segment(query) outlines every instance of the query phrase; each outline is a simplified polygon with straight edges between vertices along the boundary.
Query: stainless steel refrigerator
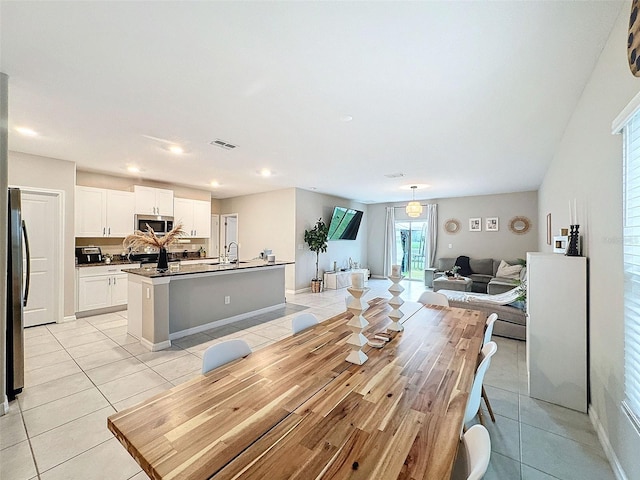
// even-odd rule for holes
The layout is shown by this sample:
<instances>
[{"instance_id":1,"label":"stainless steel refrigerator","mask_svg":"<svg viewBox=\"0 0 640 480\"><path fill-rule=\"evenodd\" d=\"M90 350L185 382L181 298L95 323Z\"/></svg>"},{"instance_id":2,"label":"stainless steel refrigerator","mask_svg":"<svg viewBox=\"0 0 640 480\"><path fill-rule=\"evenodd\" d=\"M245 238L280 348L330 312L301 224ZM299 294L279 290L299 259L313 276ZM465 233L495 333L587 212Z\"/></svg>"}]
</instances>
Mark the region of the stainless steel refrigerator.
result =
<instances>
[{"instance_id":1,"label":"stainless steel refrigerator","mask_svg":"<svg viewBox=\"0 0 640 480\"><path fill-rule=\"evenodd\" d=\"M24 382L24 330L23 313L28 300L30 269L29 251L26 227L21 214L21 199L20 190L16 188L9 188L8 224L7 273L7 330L6 334L7 350L7 396L12 399L23 390Z\"/></svg>"}]
</instances>

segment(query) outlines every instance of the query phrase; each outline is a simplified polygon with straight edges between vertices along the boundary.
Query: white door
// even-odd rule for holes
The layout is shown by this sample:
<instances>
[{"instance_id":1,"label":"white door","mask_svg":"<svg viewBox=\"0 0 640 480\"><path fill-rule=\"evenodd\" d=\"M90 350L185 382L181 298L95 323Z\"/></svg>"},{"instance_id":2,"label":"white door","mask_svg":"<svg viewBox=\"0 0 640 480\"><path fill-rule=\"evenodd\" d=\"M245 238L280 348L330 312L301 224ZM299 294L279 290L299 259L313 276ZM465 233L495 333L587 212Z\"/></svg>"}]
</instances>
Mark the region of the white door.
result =
<instances>
[{"instance_id":1,"label":"white door","mask_svg":"<svg viewBox=\"0 0 640 480\"><path fill-rule=\"evenodd\" d=\"M220 221L221 242L223 246L223 250L227 252L231 260L235 260L237 255L237 250L236 245L232 245L230 249L228 250L229 243L238 241L238 218L237 214L223 214Z\"/></svg>"},{"instance_id":2,"label":"white door","mask_svg":"<svg viewBox=\"0 0 640 480\"><path fill-rule=\"evenodd\" d=\"M219 257L220 251L219 244L219 215L213 214L211 217L211 227L209 249L209 256L214 257Z\"/></svg>"},{"instance_id":3,"label":"white door","mask_svg":"<svg viewBox=\"0 0 640 480\"><path fill-rule=\"evenodd\" d=\"M22 215L26 225L29 242L31 274L28 301L24 311L24 326L29 327L58 321L59 314L60 286L59 278L61 259L59 255L60 249L60 220L59 197L57 193L33 192L21 190Z\"/></svg>"}]
</instances>

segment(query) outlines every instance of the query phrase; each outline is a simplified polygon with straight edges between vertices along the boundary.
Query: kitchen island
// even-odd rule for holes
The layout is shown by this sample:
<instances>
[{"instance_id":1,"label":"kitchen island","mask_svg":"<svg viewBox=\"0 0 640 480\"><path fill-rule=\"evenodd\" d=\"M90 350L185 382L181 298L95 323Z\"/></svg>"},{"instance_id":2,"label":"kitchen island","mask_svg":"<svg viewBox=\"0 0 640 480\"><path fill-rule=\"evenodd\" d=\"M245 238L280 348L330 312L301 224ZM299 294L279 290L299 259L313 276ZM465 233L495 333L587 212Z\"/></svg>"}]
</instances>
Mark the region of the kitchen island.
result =
<instances>
[{"instance_id":1,"label":"kitchen island","mask_svg":"<svg viewBox=\"0 0 640 480\"><path fill-rule=\"evenodd\" d=\"M215 263L207 264L183 265L165 272L157 272L155 266L122 270L128 273L128 333L140 339L141 344L153 351L169 348L173 340L285 306L285 265L294 263L284 261L272 262L254 261L226 264Z\"/></svg>"}]
</instances>

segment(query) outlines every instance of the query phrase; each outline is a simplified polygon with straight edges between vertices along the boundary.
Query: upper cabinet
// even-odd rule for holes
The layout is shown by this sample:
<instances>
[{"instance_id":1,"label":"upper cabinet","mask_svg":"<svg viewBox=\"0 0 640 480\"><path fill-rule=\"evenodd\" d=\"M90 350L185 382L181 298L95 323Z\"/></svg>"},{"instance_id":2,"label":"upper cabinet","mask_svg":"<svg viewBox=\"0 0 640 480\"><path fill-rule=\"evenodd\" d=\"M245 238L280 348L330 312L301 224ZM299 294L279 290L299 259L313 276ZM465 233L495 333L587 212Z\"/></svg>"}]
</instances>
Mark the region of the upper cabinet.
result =
<instances>
[{"instance_id":1,"label":"upper cabinet","mask_svg":"<svg viewBox=\"0 0 640 480\"><path fill-rule=\"evenodd\" d=\"M172 190L161 189L136 185L134 186L135 200L135 213L142 214L170 216L174 216L174 199Z\"/></svg>"},{"instance_id":2,"label":"upper cabinet","mask_svg":"<svg viewBox=\"0 0 640 480\"><path fill-rule=\"evenodd\" d=\"M76 186L75 193L75 237L124 237L132 233L134 229L134 194L130 192L80 186Z\"/></svg>"},{"instance_id":3,"label":"upper cabinet","mask_svg":"<svg viewBox=\"0 0 640 480\"><path fill-rule=\"evenodd\" d=\"M210 202L180 198L174 198L174 218L175 224L182 223L183 229L188 237L209 238L211 229L211 206Z\"/></svg>"}]
</instances>

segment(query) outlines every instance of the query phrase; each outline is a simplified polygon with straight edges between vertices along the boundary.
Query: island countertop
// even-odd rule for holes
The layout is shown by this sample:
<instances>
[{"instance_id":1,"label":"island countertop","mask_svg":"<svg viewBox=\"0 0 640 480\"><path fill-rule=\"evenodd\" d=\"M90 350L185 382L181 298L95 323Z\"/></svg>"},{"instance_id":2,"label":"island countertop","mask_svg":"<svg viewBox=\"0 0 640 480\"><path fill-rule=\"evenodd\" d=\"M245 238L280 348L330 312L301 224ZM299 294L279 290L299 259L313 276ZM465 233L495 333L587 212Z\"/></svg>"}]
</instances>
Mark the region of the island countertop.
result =
<instances>
[{"instance_id":1,"label":"island countertop","mask_svg":"<svg viewBox=\"0 0 640 480\"><path fill-rule=\"evenodd\" d=\"M197 274L235 271L287 265L296 263L292 261L283 261L267 262L263 260L253 260L249 261L240 261L239 265L234 262L227 264L221 264L218 262L205 263L189 265L179 265L178 269L174 271L170 270L163 272L157 272L155 265L151 266L131 269L123 269L122 272L124 272L148 278L155 278L183 276Z\"/></svg>"}]
</instances>

